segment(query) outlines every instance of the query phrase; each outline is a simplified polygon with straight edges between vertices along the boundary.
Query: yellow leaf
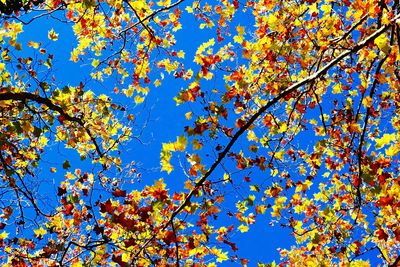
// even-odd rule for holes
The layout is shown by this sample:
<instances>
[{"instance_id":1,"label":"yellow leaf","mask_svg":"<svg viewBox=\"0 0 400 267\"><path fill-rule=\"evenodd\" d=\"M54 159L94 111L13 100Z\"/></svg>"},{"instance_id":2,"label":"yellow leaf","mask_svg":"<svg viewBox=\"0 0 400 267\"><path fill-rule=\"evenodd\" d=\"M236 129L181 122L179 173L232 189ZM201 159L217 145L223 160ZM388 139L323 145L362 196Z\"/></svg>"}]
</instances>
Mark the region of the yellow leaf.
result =
<instances>
[{"instance_id":1,"label":"yellow leaf","mask_svg":"<svg viewBox=\"0 0 400 267\"><path fill-rule=\"evenodd\" d=\"M323 13L329 13L332 9L331 5L327 4L321 6L321 10L325 12Z\"/></svg>"},{"instance_id":2,"label":"yellow leaf","mask_svg":"<svg viewBox=\"0 0 400 267\"><path fill-rule=\"evenodd\" d=\"M247 232L249 229L249 227L245 225L241 224L238 228L238 230L242 233Z\"/></svg>"},{"instance_id":3,"label":"yellow leaf","mask_svg":"<svg viewBox=\"0 0 400 267\"><path fill-rule=\"evenodd\" d=\"M387 149L385 151L386 155L390 157L394 156L398 154L400 150L400 146L398 145L393 145L391 146Z\"/></svg>"},{"instance_id":4,"label":"yellow leaf","mask_svg":"<svg viewBox=\"0 0 400 267\"><path fill-rule=\"evenodd\" d=\"M8 50L4 50L1 54L1 58L5 61L11 61L11 58L8 53Z\"/></svg>"},{"instance_id":5,"label":"yellow leaf","mask_svg":"<svg viewBox=\"0 0 400 267\"><path fill-rule=\"evenodd\" d=\"M256 141L257 143L258 139L258 138L254 132L255 131L249 130L247 133L247 139L250 141Z\"/></svg>"},{"instance_id":6,"label":"yellow leaf","mask_svg":"<svg viewBox=\"0 0 400 267\"><path fill-rule=\"evenodd\" d=\"M187 139L183 136L185 135L182 135L178 137L176 142L174 144L176 152L177 151L184 151L186 149L187 143Z\"/></svg>"},{"instance_id":7,"label":"yellow leaf","mask_svg":"<svg viewBox=\"0 0 400 267\"><path fill-rule=\"evenodd\" d=\"M396 134L392 133L394 134L385 134L380 138L375 140L376 144L376 148L379 149L388 144L391 142L396 140Z\"/></svg>"},{"instance_id":8,"label":"yellow leaf","mask_svg":"<svg viewBox=\"0 0 400 267\"><path fill-rule=\"evenodd\" d=\"M148 7L145 1L135 1L131 2L132 7L136 10L143 10L141 9L147 10L148 8Z\"/></svg>"},{"instance_id":9,"label":"yellow leaf","mask_svg":"<svg viewBox=\"0 0 400 267\"><path fill-rule=\"evenodd\" d=\"M40 135L39 142L41 145L46 146L48 142L48 139L44 136L42 135L41 137Z\"/></svg>"},{"instance_id":10,"label":"yellow leaf","mask_svg":"<svg viewBox=\"0 0 400 267\"><path fill-rule=\"evenodd\" d=\"M193 13L193 8L189 6L188 6L184 9L189 13Z\"/></svg>"},{"instance_id":11,"label":"yellow leaf","mask_svg":"<svg viewBox=\"0 0 400 267\"><path fill-rule=\"evenodd\" d=\"M0 235L0 240L3 239L8 238L8 234L9 235L7 232L3 231Z\"/></svg>"},{"instance_id":12,"label":"yellow leaf","mask_svg":"<svg viewBox=\"0 0 400 267\"><path fill-rule=\"evenodd\" d=\"M388 38L385 34L382 34L374 40L374 42L378 47L380 50L386 54L388 54L390 49L390 42Z\"/></svg>"},{"instance_id":13,"label":"yellow leaf","mask_svg":"<svg viewBox=\"0 0 400 267\"><path fill-rule=\"evenodd\" d=\"M285 122L281 124L279 129L279 133L283 133L287 131L288 127L286 123Z\"/></svg>"},{"instance_id":14,"label":"yellow leaf","mask_svg":"<svg viewBox=\"0 0 400 267\"><path fill-rule=\"evenodd\" d=\"M166 171L169 175L174 169L174 166L171 165L171 163L162 160L161 163L161 169L162 171Z\"/></svg>"},{"instance_id":15,"label":"yellow leaf","mask_svg":"<svg viewBox=\"0 0 400 267\"><path fill-rule=\"evenodd\" d=\"M158 79L157 78L154 82L154 86L157 87L159 87L161 85L161 81Z\"/></svg>"},{"instance_id":16,"label":"yellow leaf","mask_svg":"<svg viewBox=\"0 0 400 267\"><path fill-rule=\"evenodd\" d=\"M145 98L138 95L136 95L134 99L135 104L139 104L143 102Z\"/></svg>"},{"instance_id":17,"label":"yellow leaf","mask_svg":"<svg viewBox=\"0 0 400 267\"><path fill-rule=\"evenodd\" d=\"M34 48L35 49L39 48L40 44L41 43L30 41L28 42L28 46Z\"/></svg>"},{"instance_id":18,"label":"yellow leaf","mask_svg":"<svg viewBox=\"0 0 400 267\"><path fill-rule=\"evenodd\" d=\"M196 54L200 54L204 52L207 48L214 45L215 43L215 39L213 38L208 41L199 46L199 47L196 52Z\"/></svg>"},{"instance_id":19,"label":"yellow leaf","mask_svg":"<svg viewBox=\"0 0 400 267\"><path fill-rule=\"evenodd\" d=\"M203 143L200 142L196 139L195 138L192 142L193 148L195 150L201 150L203 146Z\"/></svg>"},{"instance_id":20,"label":"yellow leaf","mask_svg":"<svg viewBox=\"0 0 400 267\"><path fill-rule=\"evenodd\" d=\"M70 172L66 172L68 173L65 175L65 178L73 180L76 178L75 175Z\"/></svg>"},{"instance_id":21,"label":"yellow leaf","mask_svg":"<svg viewBox=\"0 0 400 267\"><path fill-rule=\"evenodd\" d=\"M188 121L189 120L192 118L192 112L188 111L190 112L185 113L185 117Z\"/></svg>"},{"instance_id":22,"label":"yellow leaf","mask_svg":"<svg viewBox=\"0 0 400 267\"><path fill-rule=\"evenodd\" d=\"M278 169L271 169L271 176L275 177L278 173L279 172Z\"/></svg>"},{"instance_id":23,"label":"yellow leaf","mask_svg":"<svg viewBox=\"0 0 400 267\"><path fill-rule=\"evenodd\" d=\"M171 0L161 0L157 2L157 5L160 6L170 6L171 4Z\"/></svg>"},{"instance_id":24,"label":"yellow leaf","mask_svg":"<svg viewBox=\"0 0 400 267\"><path fill-rule=\"evenodd\" d=\"M192 190L194 187L193 183L189 180L186 180L184 183L184 188L190 190Z\"/></svg>"},{"instance_id":25,"label":"yellow leaf","mask_svg":"<svg viewBox=\"0 0 400 267\"><path fill-rule=\"evenodd\" d=\"M34 232L35 235L38 236L42 236L46 234L48 232L42 227L38 228L40 229L35 229Z\"/></svg>"},{"instance_id":26,"label":"yellow leaf","mask_svg":"<svg viewBox=\"0 0 400 267\"><path fill-rule=\"evenodd\" d=\"M314 119L312 119L308 122L313 125L317 125L319 123Z\"/></svg>"},{"instance_id":27,"label":"yellow leaf","mask_svg":"<svg viewBox=\"0 0 400 267\"><path fill-rule=\"evenodd\" d=\"M222 250L220 249L218 249L214 247L210 250L210 253L215 255L217 256L217 260L215 261L220 262L222 262L228 260L228 257L227 252L222 252Z\"/></svg>"},{"instance_id":28,"label":"yellow leaf","mask_svg":"<svg viewBox=\"0 0 400 267\"><path fill-rule=\"evenodd\" d=\"M244 36L239 35L235 35L233 39L235 43L237 43L242 44L244 40L243 37Z\"/></svg>"},{"instance_id":29,"label":"yellow leaf","mask_svg":"<svg viewBox=\"0 0 400 267\"><path fill-rule=\"evenodd\" d=\"M245 31L245 27L244 26L240 26L240 25L236 27L236 29L238 33L238 35L244 35Z\"/></svg>"},{"instance_id":30,"label":"yellow leaf","mask_svg":"<svg viewBox=\"0 0 400 267\"><path fill-rule=\"evenodd\" d=\"M94 59L91 64L94 68L99 67L97 66L101 63L100 62L98 59Z\"/></svg>"},{"instance_id":31,"label":"yellow leaf","mask_svg":"<svg viewBox=\"0 0 400 267\"><path fill-rule=\"evenodd\" d=\"M317 3L312 4L314 5L309 6L309 8L308 12L310 15L314 13L318 13L319 11L318 6L317 8Z\"/></svg>"},{"instance_id":32,"label":"yellow leaf","mask_svg":"<svg viewBox=\"0 0 400 267\"><path fill-rule=\"evenodd\" d=\"M178 58L184 58L185 54L185 52L181 50L177 53Z\"/></svg>"},{"instance_id":33,"label":"yellow leaf","mask_svg":"<svg viewBox=\"0 0 400 267\"><path fill-rule=\"evenodd\" d=\"M332 88L332 93L334 94L338 94L342 93L342 89L340 84L339 83L335 84Z\"/></svg>"},{"instance_id":34,"label":"yellow leaf","mask_svg":"<svg viewBox=\"0 0 400 267\"><path fill-rule=\"evenodd\" d=\"M279 18L274 14L272 14L267 17L267 22L269 26L269 28L273 31L277 30L278 28L279 22Z\"/></svg>"},{"instance_id":35,"label":"yellow leaf","mask_svg":"<svg viewBox=\"0 0 400 267\"><path fill-rule=\"evenodd\" d=\"M279 160L283 160L284 150L280 150L280 151L275 153L275 158Z\"/></svg>"},{"instance_id":36,"label":"yellow leaf","mask_svg":"<svg viewBox=\"0 0 400 267\"><path fill-rule=\"evenodd\" d=\"M129 262L130 260L130 253L125 252L125 253L122 254L121 260L124 262Z\"/></svg>"},{"instance_id":37,"label":"yellow leaf","mask_svg":"<svg viewBox=\"0 0 400 267\"><path fill-rule=\"evenodd\" d=\"M372 98L369 96L365 97L362 101L362 105L363 104L365 108L368 108L372 106Z\"/></svg>"},{"instance_id":38,"label":"yellow leaf","mask_svg":"<svg viewBox=\"0 0 400 267\"><path fill-rule=\"evenodd\" d=\"M75 262L71 264L71 267L82 267L83 266L82 263L78 262Z\"/></svg>"}]
</instances>

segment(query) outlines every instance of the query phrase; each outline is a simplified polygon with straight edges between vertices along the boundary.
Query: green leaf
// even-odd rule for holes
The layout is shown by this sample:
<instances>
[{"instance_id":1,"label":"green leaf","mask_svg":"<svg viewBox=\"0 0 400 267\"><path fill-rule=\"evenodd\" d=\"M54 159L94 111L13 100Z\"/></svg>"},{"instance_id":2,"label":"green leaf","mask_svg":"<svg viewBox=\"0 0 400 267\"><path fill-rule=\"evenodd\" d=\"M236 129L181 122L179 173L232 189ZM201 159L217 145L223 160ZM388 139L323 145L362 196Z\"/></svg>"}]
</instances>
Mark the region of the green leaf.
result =
<instances>
[{"instance_id":1,"label":"green leaf","mask_svg":"<svg viewBox=\"0 0 400 267\"><path fill-rule=\"evenodd\" d=\"M70 90L68 86L64 86L62 90L62 94L63 93L67 94L70 93Z\"/></svg>"},{"instance_id":2,"label":"green leaf","mask_svg":"<svg viewBox=\"0 0 400 267\"><path fill-rule=\"evenodd\" d=\"M71 166L68 160L65 160L63 163L63 168L67 170L68 170Z\"/></svg>"}]
</instances>

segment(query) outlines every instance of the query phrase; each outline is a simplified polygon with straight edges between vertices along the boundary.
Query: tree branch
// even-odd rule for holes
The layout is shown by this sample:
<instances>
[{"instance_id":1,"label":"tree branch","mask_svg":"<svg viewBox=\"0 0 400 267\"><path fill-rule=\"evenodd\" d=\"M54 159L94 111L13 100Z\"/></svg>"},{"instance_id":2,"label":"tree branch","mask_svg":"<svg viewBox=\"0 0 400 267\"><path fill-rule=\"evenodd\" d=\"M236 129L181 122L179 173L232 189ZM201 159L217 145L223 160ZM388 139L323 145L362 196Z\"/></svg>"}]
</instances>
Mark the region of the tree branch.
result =
<instances>
[{"instance_id":1,"label":"tree branch","mask_svg":"<svg viewBox=\"0 0 400 267\"><path fill-rule=\"evenodd\" d=\"M244 126L243 126L237 131L221 153L211 166L209 170L197 181L194 187L187 195L184 201L171 215L169 220L164 225L161 229L166 229L173 221L176 216L190 203L191 199L195 194L199 187L203 185L212 174L229 152L232 147L243 133L245 133L258 118L271 107L278 103L281 100L296 90L309 83L312 82L326 74L331 68L348 56L356 53L389 29L396 20L400 18L400 14L393 18L389 24L381 27L362 41L359 42L351 48L343 52L333 59L320 69L313 74L293 84L282 91L279 95L272 99L265 105L260 108L256 113L251 116ZM136 253L135 256L138 256L143 250L155 237L155 234L143 244Z\"/></svg>"},{"instance_id":2,"label":"tree branch","mask_svg":"<svg viewBox=\"0 0 400 267\"><path fill-rule=\"evenodd\" d=\"M278 96L270 100L267 104L262 107L253 115L250 118L245 125L236 132L228 144L225 148L219 155L216 161L212 165L211 167L198 182L197 181L194 188L190 191L185 200L173 213L169 222L171 222L189 203L192 196L194 195L197 188L201 186L213 172L220 163L225 157L241 135L267 110L271 107L277 103L282 99L304 85L309 83L317 79L327 73L327 71L338 63L346 57L357 52L363 48L382 34L391 26L391 23L380 28L372 34L362 41L357 44L352 48L342 53L319 70L313 74L294 84L290 86L285 90L281 92ZM391 21L393 22L400 17L400 14Z\"/></svg>"},{"instance_id":3,"label":"tree branch","mask_svg":"<svg viewBox=\"0 0 400 267\"><path fill-rule=\"evenodd\" d=\"M99 157L103 157L104 155L97 141L90 130L85 125L85 124L81 118L74 117L67 114L63 108L59 106L54 104L51 100L32 93L26 92L20 92L16 93L10 92L6 92L4 93L0 93L0 101L2 100L6 101L7 100L21 101L22 102L29 101L33 101L37 103L42 104L48 107L49 109L57 112L65 118L65 120L78 123L82 127L83 127L88 135L95 146L96 152L98 153Z\"/></svg>"}]
</instances>

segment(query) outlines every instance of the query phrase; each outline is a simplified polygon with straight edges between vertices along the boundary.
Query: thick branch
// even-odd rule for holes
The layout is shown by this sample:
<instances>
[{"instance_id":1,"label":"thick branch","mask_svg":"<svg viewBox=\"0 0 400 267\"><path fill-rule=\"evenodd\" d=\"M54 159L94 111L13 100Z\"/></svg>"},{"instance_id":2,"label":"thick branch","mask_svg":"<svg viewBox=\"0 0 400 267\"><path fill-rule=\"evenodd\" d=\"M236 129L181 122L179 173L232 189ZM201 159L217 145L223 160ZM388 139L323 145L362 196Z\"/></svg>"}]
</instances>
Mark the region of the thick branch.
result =
<instances>
[{"instance_id":1,"label":"thick branch","mask_svg":"<svg viewBox=\"0 0 400 267\"><path fill-rule=\"evenodd\" d=\"M319 78L325 74L330 69L343 59L352 54L356 53L378 37L386 31L390 26L390 24L384 26L380 28L372 34L362 41L357 44L352 48L342 53L328 63L318 71L313 74L294 84L290 86L285 90L281 92L278 96L270 100L267 104L262 107L253 115L250 118L244 126L237 131L223 151L219 155L216 161L212 165L211 167L204 175L200 180L196 182L194 189L190 191L185 200L174 212L171 217L170 222L189 204L191 198L199 187L202 186L207 179L213 172L228 153L232 147L243 133L250 128L250 127L264 112L277 103L286 96L290 94L299 88ZM398 14L392 21L393 22L400 17Z\"/></svg>"}]
</instances>

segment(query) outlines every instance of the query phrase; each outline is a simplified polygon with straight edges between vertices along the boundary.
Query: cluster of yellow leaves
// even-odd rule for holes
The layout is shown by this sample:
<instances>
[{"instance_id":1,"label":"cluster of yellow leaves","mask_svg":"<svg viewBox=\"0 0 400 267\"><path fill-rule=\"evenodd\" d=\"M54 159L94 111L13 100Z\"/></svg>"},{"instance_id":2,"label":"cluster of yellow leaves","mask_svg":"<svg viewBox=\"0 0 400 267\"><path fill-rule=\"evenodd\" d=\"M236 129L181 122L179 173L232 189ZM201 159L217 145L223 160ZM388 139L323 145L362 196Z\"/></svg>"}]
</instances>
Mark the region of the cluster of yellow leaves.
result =
<instances>
[{"instance_id":1,"label":"cluster of yellow leaves","mask_svg":"<svg viewBox=\"0 0 400 267\"><path fill-rule=\"evenodd\" d=\"M170 163L172 156L172 152L181 151L185 151L188 142L184 135L180 135L182 136L177 137L177 139L175 142L163 143L160 157L161 159L161 166L163 171L167 171L167 173L170 173L174 168L172 164Z\"/></svg>"},{"instance_id":2,"label":"cluster of yellow leaves","mask_svg":"<svg viewBox=\"0 0 400 267\"><path fill-rule=\"evenodd\" d=\"M21 44L17 43L17 36L23 32L23 28L22 23L13 21L12 22L6 21L2 24L2 28L0 30L0 42L2 43L6 41L7 38L8 40L8 44L14 47L15 49L20 50L21 48Z\"/></svg>"}]
</instances>

